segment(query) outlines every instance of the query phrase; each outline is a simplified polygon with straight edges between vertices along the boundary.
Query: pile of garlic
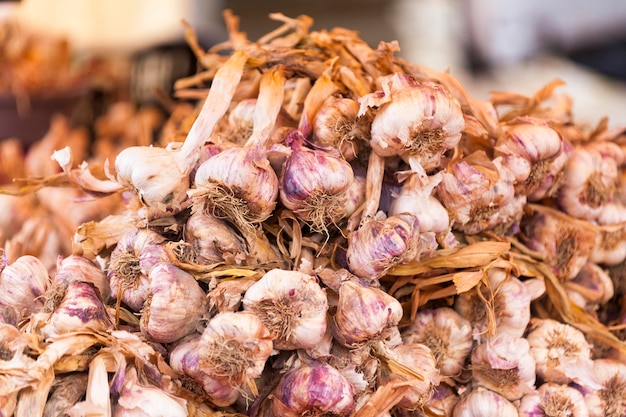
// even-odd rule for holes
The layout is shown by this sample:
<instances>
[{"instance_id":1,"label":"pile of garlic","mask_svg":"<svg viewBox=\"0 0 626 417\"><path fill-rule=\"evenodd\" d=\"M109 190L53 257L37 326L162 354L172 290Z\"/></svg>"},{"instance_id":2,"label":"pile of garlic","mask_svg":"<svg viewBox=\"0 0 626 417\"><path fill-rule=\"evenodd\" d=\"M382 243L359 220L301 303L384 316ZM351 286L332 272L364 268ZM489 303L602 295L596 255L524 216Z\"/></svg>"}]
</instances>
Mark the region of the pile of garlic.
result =
<instances>
[{"instance_id":1,"label":"pile of garlic","mask_svg":"<svg viewBox=\"0 0 626 417\"><path fill-rule=\"evenodd\" d=\"M274 416L330 415L337 416L590 416L623 415L626 411L626 346L623 333L626 202L624 129L610 129L604 119L593 130L574 121L570 98L554 94L561 81L550 82L532 97L502 92L485 101L471 98L454 77L395 57L398 44L382 42L374 50L348 29L311 31L312 19L270 15L283 25L252 43L238 28L237 17L225 12L230 39L204 52L188 27L188 41L205 71L176 83L177 96L200 98L198 108L182 104L170 117L153 145L135 143L113 152L109 161L75 164L76 152L70 145L50 153L63 172L44 180L24 180L35 189L71 184L90 197L116 196L120 204L105 217L82 222L72 235L70 252L59 254L53 269L31 254L3 258L0 268L0 408L2 415L204 416L227 415Z\"/></svg>"}]
</instances>

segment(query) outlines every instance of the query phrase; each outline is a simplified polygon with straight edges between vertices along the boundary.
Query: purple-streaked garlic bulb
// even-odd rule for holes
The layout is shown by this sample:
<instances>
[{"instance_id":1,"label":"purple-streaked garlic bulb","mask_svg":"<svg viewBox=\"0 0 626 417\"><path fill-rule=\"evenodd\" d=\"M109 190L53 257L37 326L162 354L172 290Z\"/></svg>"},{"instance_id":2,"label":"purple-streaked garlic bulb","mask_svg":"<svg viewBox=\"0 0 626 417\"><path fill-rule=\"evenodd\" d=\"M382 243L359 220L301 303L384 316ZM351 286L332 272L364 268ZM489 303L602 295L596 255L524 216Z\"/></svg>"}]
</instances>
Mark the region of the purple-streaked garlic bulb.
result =
<instances>
[{"instance_id":1,"label":"purple-streaked garlic bulb","mask_svg":"<svg viewBox=\"0 0 626 417\"><path fill-rule=\"evenodd\" d=\"M258 417L265 415L291 417L327 415L332 416L350 416L355 407L353 390L349 382L333 367L322 362L312 361L291 370L282 376L278 384L271 392L266 399L269 404L265 406L268 412L255 415Z\"/></svg>"},{"instance_id":2,"label":"purple-streaked garlic bulb","mask_svg":"<svg viewBox=\"0 0 626 417\"><path fill-rule=\"evenodd\" d=\"M348 248L346 254L348 266L351 273L363 279L374 281L383 276L393 267L402 263L413 260L418 256L420 247L419 221L413 214L403 213L385 218L384 214L380 211L378 216L365 222L357 229L351 233L348 239Z\"/></svg>"},{"instance_id":3,"label":"purple-streaked garlic bulb","mask_svg":"<svg viewBox=\"0 0 626 417\"><path fill-rule=\"evenodd\" d=\"M517 409L513 403L502 396L486 388L480 387L476 387L464 392L457 403L453 410L452 417L465 417L488 416L511 417L519 417Z\"/></svg>"},{"instance_id":4,"label":"purple-streaked garlic bulb","mask_svg":"<svg viewBox=\"0 0 626 417\"><path fill-rule=\"evenodd\" d=\"M0 260L0 304L13 307L20 318L28 317L31 314L39 311L43 308L45 301L44 295L51 284L47 268L37 257L30 255L22 255L10 264L5 254L3 254Z\"/></svg>"},{"instance_id":5,"label":"purple-streaked garlic bulb","mask_svg":"<svg viewBox=\"0 0 626 417\"><path fill-rule=\"evenodd\" d=\"M292 211L299 218L309 224L313 231L327 231L328 225L337 224L346 214L344 207L347 197L346 193L354 179L354 173L351 165L342 157L321 149L311 149L304 146L302 135L299 130L294 130L286 139L292 150L284 163L280 180L280 200L283 205Z\"/></svg>"},{"instance_id":6,"label":"purple-streaked garlic bulb","mask_svg":"<svg viewBox=\"0 0 626 417\"><path fill-rule=\"evenodd\" d=\"M147 298L143 308L140 323L140 330L149 340L160 343L171 343L195 331L207 310L206 294L192 275L168 262L161 262L152 267L149 273L150 285Z\"/></svg>"},{"instance_id":7,"label":"purple-streaked garlic bulb","mask_svg":"<svg viewBox=\"0 0 626 417\"><path fill-rule=\"evenodd\" d=\"M163 246L166 239L156 232L149 229L136 229L130 231L121 237L116 246L111 253L107 271L112 295L115 299L121 295L121 301L134 312L140 312L149 293L149 274L152 267L161 262L165 262L169 260L168 256Z\"/></svg>"},{"instance_id":8,"label":"purple-streaked garlic bulb","mask_svg":"<svg viewBox=\"0 0 626 417\"><path fill-rule=\"evenodd\" d=\"M337 307L332 323L334 337L341 344L348 347L379 340L394 338L398 331L397 326L403 315L402 306L398 300L380 289L372 287L366 287L352 281L345 281L340 285Z\"/></svg>"},{"instance_id":9,"label":"purple-streaked garlic bulb","mask_svg":"<svg viewBox=\"0 0 626 417\"><path fill-rule=\"evenodd\" d=\"M178 373L183 384L186 388L199 395L206 398L213 404L219 407L223 407L235 403L240 394L238 387L225 383L220 382L204 371L200 364L200 359L199 350L201 339L199 334L194 334L180 341L171 351L169 357L169 362L173 370Z\"/></svg>"},{"instance_id":10,"label":"purple-streaked garlic bulb","mask_svg":"<svg viewBox=\"0 0 626 417\"><path fill-rule=\"evenodd\" d=\"M53 285L65 285L69 282L74 281L82 281L92 283L98 290L103 301L106 303L111 295L110 284L104 272L100 266L93 261L82 256L74 255L70 255L66 257L59 257L57 261L57 268L52 280Z\"/></svg>"},{"instance_id":11,"label":"purple-streaked garlic bulb","mask_svg":"<svg viewBox=\"0 0 626 417\"><path fill-rule=\"evenodd\" d=\"M516 192L527 195L528 201L537 201L550 196L558 189L563 178L562 171L569 157L568 152L570 145L563 141L559 133L548 125L544 120L530 117L520 117L511 122L501 125L500 134L494 146L494 156L502 158L504 165L512 171L515 177L515 183Z\"/></svg>"},{"instance_id":12,"label":"purple-streaked garlic bulb","mask_svg":"<svg viewBox=\"0 0 626 417\"><path fill-rule=\"evenodd\" d=\"M92 330L103 331L113 328L112 319L96 287L92 283L81 281L71 281L66 284L61 301L55 306L50 306L52 309L49 316L41 329L42 335L47 339L57 337L64 334L88 329Z\"/></svg>"},{"instance_id":13,"label":"purple-streaked garlic bulb","mask_svg":"<svg viewBox=\"0 0 626 417\"><path fill-rule=\"evenodd\" d=\"M269 331L274 339L274 348L279 350L310 349L316 347L326 335L328 303L326 293L320 286L315 277L296 271L272 269L246 291L243 300L244 311L252 312L257 316Z\"/></svg>"},{"instance_id":14,"label":"purple-streaked garlic bulb","mask_svg":"<svg viewBox=\"0 0 626 417\"><path fill-rule=\"evenodd\" d=\"M435 309L425 309L419 310L410 325L402 329L402 339L406 342L416 342L421 343L429 347L436 361L437 368L442 376L454 377L459 375L465 366L465 362L468 357L473 346L472 327L471 323L450 307L440 307Z\"/></svg>"},{"instance_id":15,"label":"purple-streaked garlic bulb","mask_svg":"<svg viewBox=\"0 0 626 417\"><path fill-rule=\"evenodd\" d=\"M202 265L206 265L224 262L231 265L241 264L247 259L247 249L245 240L224 220L201 211L192 214L187 221L185 225L184 234L185 241L191 245L196 262Z\"/></svg>"},{"instance_id":16,"label":"purple-streaked garlic bulb","mask_svg":"<svg viewBox=\"0 0 626 417\"><path fill-rule=\"evenodd\" d=\"M444 153L458 144L465 121L459 102L441 85L418 81L408 74L396 73L382 77L379 81L382 90L366 95L359 100L361 105L360 114L364 114L368 107L378 107L371 125L371 148L382 157L399 155L407 158L414 159L421 176L427 172L440 166L441 158Z\"/></svg>"}]
</instances>

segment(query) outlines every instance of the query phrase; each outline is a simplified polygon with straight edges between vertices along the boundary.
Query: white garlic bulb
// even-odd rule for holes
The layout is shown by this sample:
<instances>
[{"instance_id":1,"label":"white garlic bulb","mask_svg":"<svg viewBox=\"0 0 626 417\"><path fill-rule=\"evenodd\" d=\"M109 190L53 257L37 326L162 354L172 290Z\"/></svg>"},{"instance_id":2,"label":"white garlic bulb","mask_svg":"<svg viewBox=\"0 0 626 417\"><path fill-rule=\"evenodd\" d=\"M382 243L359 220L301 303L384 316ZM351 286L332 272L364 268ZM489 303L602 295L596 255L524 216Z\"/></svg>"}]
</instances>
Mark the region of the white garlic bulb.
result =
<instances>
[{"instance_id":1,"label":"white garlic bulb","mask_svg":"<svg viewBox=\"0 0 626 417\"><path fill-rule=\"evenodd\" d=\"M418 311L414 320L406 327L402 329L402 339L406 342L419 342L429 347L435 359L441 375L453 377L458 375L462 370L473 346L472 327L469 321L448 306L434 309L423 309Z\"/></svg>"},{"instance_id":2,"label":"white garlic bulb","mask_svg":"<svg viewBox=\"0 0 626 417\"><path fill-rule=\"evenodd\" d=\"M579 306L584 309L588 308L592 310L600 304L608 302L614 296L614 286L613 281L605 269L594 263L588 262L575 277L571 280L566 281L563 285L568 294L569 298Z\"/></svg>"},{"instance_id":3,"label":"white garlic bulb","mask_svg":"<svg viewBox=\"0 0 626 417\"><path fill-rule=\"evenodd\" d=\"M20 317L27 317L31 314L39 311L43 308L45 300L43 296L47 290L50 284L50 280L47 268L37 257L30 255L23 255L18 258L12 263L8 263L8 260L4 254L0 260L0 304L10 306L14 308Z\"/></svg>"},{"instance_id":4,"label":"white garlic bulb","mask_svg":"<svg viewBox=\"0 0 626 417\"><path fill-rule=\"evenodd\" d=\"M575 387L548 382L543 384L538 388L536 393L525 395L521 400L518 406L519 417L586 417L591 416L589 412L582 394ZM603 417L607 414L601 414Z\"/></svg>"},{"instance_id":5,"label":"white garlic bulb","mask_svg":"<svg viewBox=\"0 0 626 417\"><path fill-rule=\"evenodd\" d=\"M584 401L589 411L589 417L619 416L626 414L626 364L620 361L612 359L594 359L593 372L598 382L602 385L602 389L587 389L583 391L584 395Z\"/></svg>"},{"instance_id":6,"label":"white garlic bulb","mask_svg":"<svg viewBox=\"0 0 626 417\"><path fill-rule=\"evenodd\" d=\"M601 227L596 233L596 242L593 250L589 257L590 261L601 264L610 265L617 265L623 262L626 258L626 229L624 225L626 222L626 206L621 202L619 202L615 199L603 206L598 216L595 220Z\"/></svg>"},{"instance_id":7,"label":"white garlic bulb","mask_svg":"<svg viewBox=\"0 0 626 417\"><path fill-rule=\"evenodd\" d=\"M274 348L282 350L305 349L311 349L318 345L326 335L328 303L325 291L320 286L315 277L301 272L277 269L272 269L246 291L242 301L244 309L257 315L274 338Z\"/></svg>"},{"instance_id":8,"label":"white garlic bulb","mask_svg":"<svg viewBox=\"0 0 626 417\"><path fill-rule=\"evenodd\" d=\"M186 222L184 232L184 238L186 242L190 244L194 251L196 262L202 265L224 262L228 264L234 265L243 263L247 257L247 247L244 239L224 220L200 211L192 214Z\"/></svg>"},{"instance_id":9,"label":"white garlic bulb","mask_svg":"<svg viewBox=\"0 0 626 417\"><path fill-rule=\"evenodd\" d=\"M510 417L518 417L518 412L516 407L508 400L502 396L488 389L481 387L476 387L464 393L455 406L451 417L480 417L487 416Z\"/></svg>"},{"instance_id":10,"label":"white garlic bulb","mask_svg":"<svg viewBox=\"0 0 626 417\"><path fill-rule=\"evenodd\" d=\"M529 351L530 347L528 341L523 338L515 338L503 332L478 345L471 353L471 363L473 382L475 386L482 386L498 393L510 400L516 400L527 394L535 393L535 362Z\"/></svg>"},{"instance_id":11,"label":"white garlic bulb","mask_svg":"<svg viewBox=\"0 0 626 417\"><path fill-rule=\"evenodd\" d=\"M140 323L141 332L150 340L161 343L171 343L195 331L208 307L205 293L196 280L192 275L168 262L157 263L150 271L149 276L150 283L149 292L143 307Z\"/></svg>"}]
</instances>

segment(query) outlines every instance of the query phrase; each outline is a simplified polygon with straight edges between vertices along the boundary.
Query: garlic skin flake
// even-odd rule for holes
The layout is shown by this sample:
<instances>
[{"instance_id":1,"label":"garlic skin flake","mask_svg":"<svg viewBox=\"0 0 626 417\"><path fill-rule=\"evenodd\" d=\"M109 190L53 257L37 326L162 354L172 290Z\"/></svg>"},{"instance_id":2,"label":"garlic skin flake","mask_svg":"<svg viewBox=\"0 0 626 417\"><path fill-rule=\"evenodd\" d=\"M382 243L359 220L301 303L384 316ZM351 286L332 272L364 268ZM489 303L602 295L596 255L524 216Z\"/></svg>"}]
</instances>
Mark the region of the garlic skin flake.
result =
<instances>
[{"instance_id":1,"label":"garlic skin flake","mask_svg":"<svg viewBox=\"0 0 626 417\"><path fill-rule=\"evenodd\" d=\"M472 327L469 321L448 306L434 309L423 309L418 311L413 322L402 330L402 338L405 343L416 342L421 343L429 347L437 363L437 368L442 376L454 377L461 373L467 358L473 346Z\"/></svg>"},{"instance_id":2,"label":"garlic skin flake","mask_svg":"<svg viewBox=\"0 0 626 417\"><path fill-rule=\"evenodd\" d=\"M510 417L518 417L518 412L516 407L508 400L502 396L488 389L481 387L476 387L463 394L453 410L452 417L478 417L487 416Z\"/></svg>"},{"instance_id":3,"label":"garlic skin flake","mask_svg":"<svg viewBox=\"0 0 626 417\"><path fill-rule=\"evenodd\" d=\"M274 348L279 350L310 349L316 347L324 338L327 328L327 319L328 303L325 291L320 286L315 277L301 272L277 269L272 269L246 291L242 301L244 310L256 314L270 332L274 338Z\"/></svg>"},{"instance_id":4,"label":"garlic skin flake","mask_svg":"<svg viewBox=\"0 0 626 417\"><path fill-rule=\"evenodd\" d=\"M575 388L570 386L547 382L543 384L538 388L536 393L525 395L521 400L518 406L519 417L591 417L582 394ZM607 416L603 413L602 416Z\"/></svg>"}]
</instances>

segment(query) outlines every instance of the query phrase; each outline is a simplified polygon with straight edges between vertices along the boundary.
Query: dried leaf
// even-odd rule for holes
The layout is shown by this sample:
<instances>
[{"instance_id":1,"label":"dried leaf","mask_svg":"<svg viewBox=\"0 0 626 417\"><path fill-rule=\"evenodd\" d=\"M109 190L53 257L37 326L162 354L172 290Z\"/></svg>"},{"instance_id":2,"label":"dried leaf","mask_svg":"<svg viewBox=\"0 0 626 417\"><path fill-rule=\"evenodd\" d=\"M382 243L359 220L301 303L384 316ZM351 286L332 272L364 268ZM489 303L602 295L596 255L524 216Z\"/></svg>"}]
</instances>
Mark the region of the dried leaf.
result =
<instances>
[{"instance_id":1,"label":"dried leaf","mask_svg":"<svg viewBox=\"0 0 626 417\"><path fill-rule=\"evenodd\" d=\"M481 280L484 276L484 271L469 271L467 272L461 272L454 274L453 279L454 284L456 288L457 294L460 294L468 291L475 287Z\"/></svg>"}]
</instances>

